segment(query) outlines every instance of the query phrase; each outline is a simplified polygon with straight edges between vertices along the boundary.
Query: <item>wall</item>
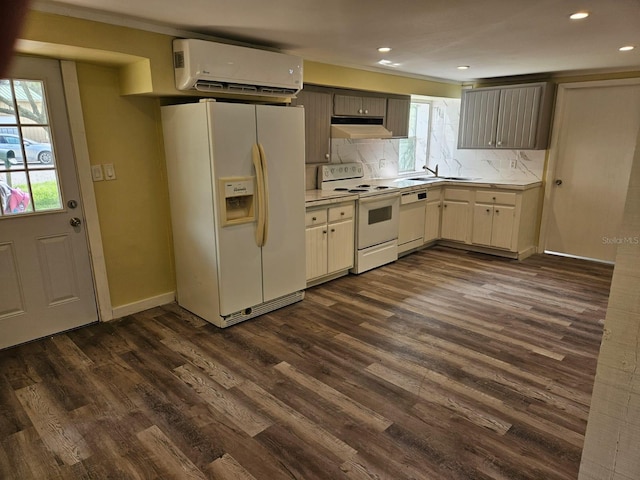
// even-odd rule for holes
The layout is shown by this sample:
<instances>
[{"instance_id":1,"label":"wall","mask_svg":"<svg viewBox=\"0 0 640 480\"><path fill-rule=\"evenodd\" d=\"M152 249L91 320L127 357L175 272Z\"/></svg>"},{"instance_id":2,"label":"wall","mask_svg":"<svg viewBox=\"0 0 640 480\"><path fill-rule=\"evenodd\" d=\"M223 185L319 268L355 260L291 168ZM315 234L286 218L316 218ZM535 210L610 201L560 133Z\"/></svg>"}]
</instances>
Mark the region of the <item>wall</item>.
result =
<instances>
[{"instance_id":1,"label":"wall","mask_svg":"<svg viewBox=\"0 0 640 480\"><path fill-rule=\"evenodd\" d=\"M590 409L579 477L580 480L637 480L640 476L640 262L640 136L639 132L627 196L622 229L620 233L621 243L618 247L611 289Z\"/></svg>"},{"instance_id":2,"label":"wall","mask_svg":"<svg viewBox=\"0 0 640 480\"><path fill-rule=\"evenodd\" d=\"M16 49L22 53L78 61L79 83L91 164L114 163L118 180L94 183L111 301L116 313L133 304L157 297L164 297L175 289L168 203L168 194L158 106L160 98L198 95L176 91L174 84L171 48L172 36L32 10L28 15ZM372 90L400 93L415 91L433 95L443 92L458 96L461 88L454 84L426 81L305 61L305 81L319 83L331 78L330 85L350 88L360 86Z\"/></svg>"},{"instance_id":3,"label":"wall","mask_svg":"<svg viewBox=\"0 0 640 480\"><path fill-rule=\"evenodd\" d=\"M159 127L159 100L154 98L120 96L118 70L111 67L79 63L77 69L91 165L111 163L115 166L116 180L95 182L94 185L112 305L119 306L174 291L175 285L172 258L168 196L162 137Z\"/></svg>"}]
</instances>

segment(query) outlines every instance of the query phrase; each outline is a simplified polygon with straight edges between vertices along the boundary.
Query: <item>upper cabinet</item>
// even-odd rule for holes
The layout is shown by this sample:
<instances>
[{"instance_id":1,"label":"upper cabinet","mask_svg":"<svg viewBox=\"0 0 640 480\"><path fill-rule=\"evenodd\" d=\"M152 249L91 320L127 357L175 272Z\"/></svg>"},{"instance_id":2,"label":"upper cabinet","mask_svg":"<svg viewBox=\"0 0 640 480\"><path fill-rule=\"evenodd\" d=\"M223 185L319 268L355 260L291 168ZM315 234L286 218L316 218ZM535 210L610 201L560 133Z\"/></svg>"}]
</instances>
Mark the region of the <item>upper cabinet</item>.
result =
<instances>
[{"instance_id":1,"label":"upper cabinet","mask_svg":"<svg viewBox=\"0 0 640 480\"><path fill-rule=\"evenodd\" d=\"M391 97L387 99L386 119L385 124L386 128L391 131L394 137L408 138L409 122L409 117L411 100L410 97L395 98Z\"/></svg>"},{"instance_id":2,"label":"upper cabinet","mask_svg":"<svg viewBox=\"0 0 640 480\"><path fill-rule=\"evenodd\" d=\"M325 90L305 86L305 88L297 94L297 98L292 99L292 105L302 105L305 109L305 163L327 163L330 159L330 131L332 111L332 94Z\"/></svg>"},{"instance_id":3,"label":"upper cabinet","mask_svg":"<svg viewBox=\"0 0 640 480\"><path fill-rule=\"evenodd\" d=\"M554 89L551 83L536 83L501 87L480 88L463 91L458 142L458 148L481 149L491 148L514 149L546 149L548 145Z\"/></svg>"},{"instance_id":4,"label":"upper cabinet","mask_svg":"<svg viewBox=\"0 0 640 480\"><path fill-rule=\"evenodd\" d=\"M386 97L374 97L355 95L345 95L336 93L334 96L334 115L339 116L355 116L378 117L384 117L386 112Z\"/></svg>"},{"instance_id":5,"label":"upper cabinet","mask_svg":"<svg viewBox=\"0 0 640 480\"><path fill-rule=\"evenodd\" d=\"M404 138L408 137L409 113L411 99L409 95L375 94L353 90L336 89L313 85L306 85L291 102L291 106L305 106L305 163L328 163L330 159L330 143L331 121L332 116L353 117L362 117L362 122L373 121L384 124L393 134L394 138ZM371 121L366 117L377 117Z\"/></svg>"}]
</instances>

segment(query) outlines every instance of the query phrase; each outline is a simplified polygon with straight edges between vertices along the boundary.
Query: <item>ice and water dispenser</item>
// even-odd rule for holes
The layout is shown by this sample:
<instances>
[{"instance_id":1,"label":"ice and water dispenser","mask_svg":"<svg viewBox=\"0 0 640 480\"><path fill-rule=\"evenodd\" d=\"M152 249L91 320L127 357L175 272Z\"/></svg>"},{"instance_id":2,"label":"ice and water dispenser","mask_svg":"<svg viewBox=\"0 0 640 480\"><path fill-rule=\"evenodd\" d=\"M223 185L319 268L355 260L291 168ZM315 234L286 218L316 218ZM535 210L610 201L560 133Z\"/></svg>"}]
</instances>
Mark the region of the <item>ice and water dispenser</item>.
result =
<instances>
[{"instance_id":1,"label":"ice and water dispenser","mask_svg":"<svg viewBox=\"0 0 640 480\"><path fill-rule=\"evenodd\" d=\"M253 222L255 219L254 207L255 201L254 197L255 177L235 177L233 178L223 178L219 180L220 184L220 191L221 199L220 203L222 210L222 226Z\"/></svg>"}]
</instances>

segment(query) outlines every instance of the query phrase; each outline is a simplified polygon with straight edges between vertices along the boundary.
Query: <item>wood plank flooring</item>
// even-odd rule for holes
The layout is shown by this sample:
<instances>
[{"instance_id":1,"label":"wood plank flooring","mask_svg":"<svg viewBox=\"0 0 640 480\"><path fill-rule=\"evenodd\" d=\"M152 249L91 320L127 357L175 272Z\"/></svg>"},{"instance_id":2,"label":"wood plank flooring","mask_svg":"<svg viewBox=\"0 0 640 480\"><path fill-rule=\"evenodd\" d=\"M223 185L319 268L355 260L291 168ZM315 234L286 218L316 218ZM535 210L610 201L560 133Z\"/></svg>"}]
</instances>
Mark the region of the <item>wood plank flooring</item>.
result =
<instances>
[{"instance_id":1,"label":"wood plank flooring","mask_svg":"<svg viewBox=\"0 0 640 480\"><path fill-rule=\"evenodd\" d=\"M307 290L305 301L222 331L172 304L109 323L91 326L0 352L0 479L154 479L363 480L576 479L612 272L611 266L558 257L535 256L521 262L438 247L409 255L392 264L357 276L349 276Z\"/></svg>"}]
</instances>

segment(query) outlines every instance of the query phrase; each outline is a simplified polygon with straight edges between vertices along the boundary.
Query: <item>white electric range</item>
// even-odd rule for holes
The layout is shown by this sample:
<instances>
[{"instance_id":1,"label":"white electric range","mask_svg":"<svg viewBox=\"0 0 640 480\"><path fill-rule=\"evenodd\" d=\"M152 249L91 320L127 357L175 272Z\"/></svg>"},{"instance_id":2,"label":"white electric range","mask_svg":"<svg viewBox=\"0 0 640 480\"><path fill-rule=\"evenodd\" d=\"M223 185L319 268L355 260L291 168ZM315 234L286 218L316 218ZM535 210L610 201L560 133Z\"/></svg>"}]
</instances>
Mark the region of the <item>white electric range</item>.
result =
<instances>
[{"instance_id":1,"label":"white electric range","mask_svg":"<svg viewBox=\"0 0 640 480\"><path fill-rule=\"evenodd\" d=\"M354 266L350 271L355 274L359 274L382 265L395 261L398 257L398 240L399 224L400 190L392 181L365 179L363 165L359 163L349 163L345 164L333 164L320 166L318 170L318 185L321 190L358 194L356 209L356 251L354 261Z\"/></svg>"}]
</instances>

